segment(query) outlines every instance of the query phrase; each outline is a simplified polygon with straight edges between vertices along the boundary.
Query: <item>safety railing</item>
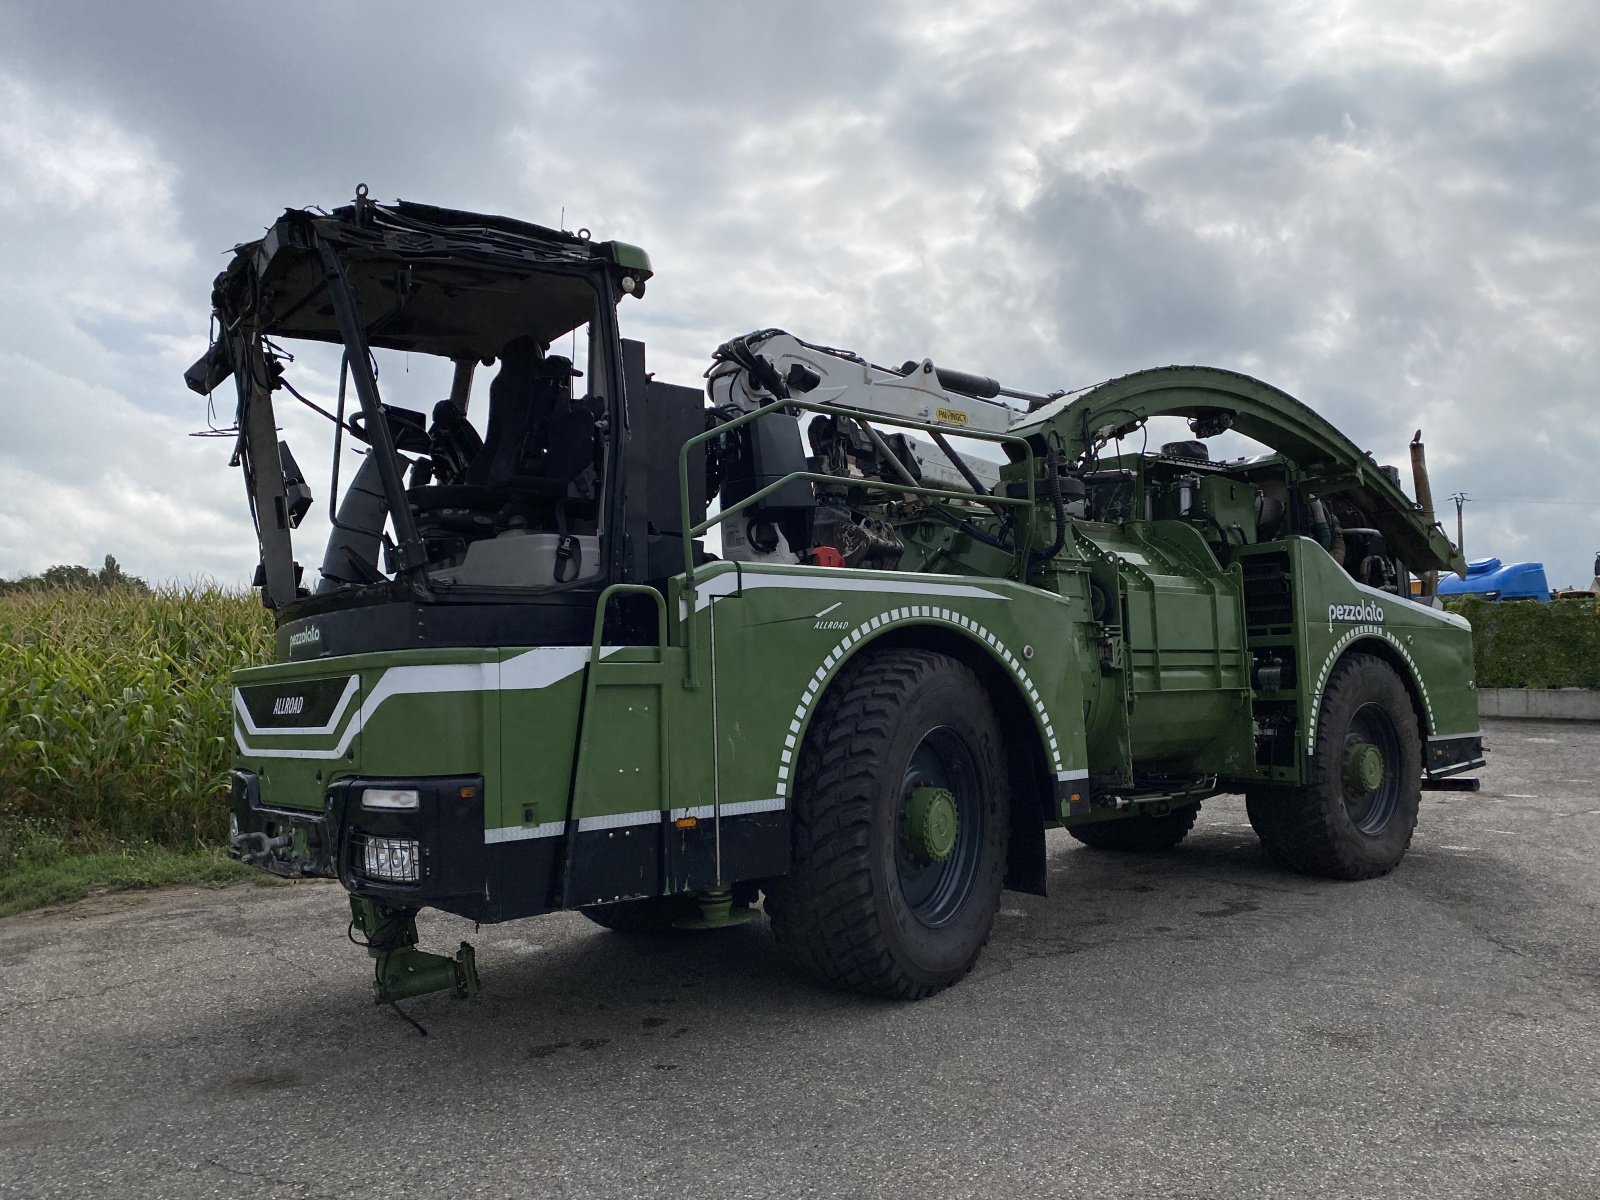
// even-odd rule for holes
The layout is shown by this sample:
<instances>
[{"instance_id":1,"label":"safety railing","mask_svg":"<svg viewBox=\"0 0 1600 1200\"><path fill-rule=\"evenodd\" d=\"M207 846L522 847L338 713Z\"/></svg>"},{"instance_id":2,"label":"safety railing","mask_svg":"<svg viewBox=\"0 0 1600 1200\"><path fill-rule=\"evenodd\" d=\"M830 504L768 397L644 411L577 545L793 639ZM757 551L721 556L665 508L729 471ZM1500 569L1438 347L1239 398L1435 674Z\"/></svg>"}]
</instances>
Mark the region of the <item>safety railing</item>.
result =
<instances>
[{"instance_id":1,"label":"safety railing","mask_svg":"<svg viewBox=\"0 0 1600 1200\"><path fill-rule=\"evenodd\" d=\"M964 490L922 487L901 482L855 478L808 471L794 471L697 523L691 523L690 458L694 449L775 412L798 410L837 417L844 416L867 423L925 432L937 436L952 434L949 426L788 398L771 402L684 441L679 454L679 477L686 602L684 640L687 653L686 687L698 686L695 610L696 580L694 541L728 519L742 513L793 482L820 483L990 507L1012 507L1032 511L1035 504L1035 457L1028 439L1016 435L981 431L961 432L955 436L1019 447L1025 465L1026 493L1024 497L980 495ZM1031 517L1022 524L1016 551L1019 579L1026 580L1035 522Z\"/></svg>"},{"instance_id":2,"label":"safety railing","mask_svg":"<svg viewBox=\"0 0 1600 1200\"><path fill-rule=\"evenodd\" d=\"M589 660L591 667L600 661L606 616L610 600L616 595L645 595L652 599L656 608L658 656L664 661L666 648L668 644L666 600L660 591L645 584L618 583L607 586L602 592L597 604L592 634Z\"/></svg>"}]
</instances>

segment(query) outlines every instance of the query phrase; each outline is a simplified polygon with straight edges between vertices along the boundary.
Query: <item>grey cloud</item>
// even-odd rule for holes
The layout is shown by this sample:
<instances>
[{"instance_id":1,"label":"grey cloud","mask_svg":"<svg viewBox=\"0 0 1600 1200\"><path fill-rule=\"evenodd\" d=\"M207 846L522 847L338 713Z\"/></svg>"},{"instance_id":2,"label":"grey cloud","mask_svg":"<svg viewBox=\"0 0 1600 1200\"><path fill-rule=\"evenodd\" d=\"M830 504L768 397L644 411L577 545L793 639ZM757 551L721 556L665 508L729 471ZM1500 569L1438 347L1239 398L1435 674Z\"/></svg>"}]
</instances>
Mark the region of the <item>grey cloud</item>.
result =
<instances>
[{"instance_id":1,"label":"grey cloud","mask_svg":"<svg viewBox=\"0 0 1600 1200\"><path fill-rule=\"evenodd\" d=\"M1600 451L1591 314L1600 306L1600 156L1594 16L1559 3L1459 17L1460 6L1289 11L1266 3L975 6L955 3L683 6L631 3L488 6L473 17L425 6L383 15L339 6L13 6L0 14L0 80L18 81L33 98L18 127L52 141L71 167L44 181L1 155L0 395L95 423L93 403L162 417L138 437L120 415L68 442L59 427L30 416L0 444L0 574L56 561L36 481L48 478L51 506L75 511L86 561L110 549L142 573L185 575L194 563L248 563L250 543L239 485L217 444L174 441L203 418L176 373L203 341L209 284L228 245L251 236L285 205L342 203L361 179L377 192L556 221L645 244L659 268L648 298L623 310L663 375L694 382L712 346L734 332L774 323L887 360L926 355L1043 390L1182 358L1248 370L1316 403L1386 460L1401 461L1412 428L1428 426L1439 491L1578 499ZM1558 581L1586 576L1600 524L1585 506L1491 505L1471 509L1469 543L1545 558ZM132 554L94 511L125 492L127 442L165 467L149 488L176 517ZM314 418L284 413L295 442L313 437Z\"/></svg>"}]
</instances>

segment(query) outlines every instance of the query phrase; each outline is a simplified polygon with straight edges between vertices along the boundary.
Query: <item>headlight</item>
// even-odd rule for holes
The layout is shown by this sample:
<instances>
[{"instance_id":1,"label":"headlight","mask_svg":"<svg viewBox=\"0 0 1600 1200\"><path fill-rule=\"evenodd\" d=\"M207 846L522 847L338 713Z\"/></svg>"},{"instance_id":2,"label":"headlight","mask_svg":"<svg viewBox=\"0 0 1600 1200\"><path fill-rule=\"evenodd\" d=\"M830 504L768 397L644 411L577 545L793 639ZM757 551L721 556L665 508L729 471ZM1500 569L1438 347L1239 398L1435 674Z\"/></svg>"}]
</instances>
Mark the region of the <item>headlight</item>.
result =
<instances>
[{"instance_id":1,"label":"headlight","mask_svg":"<svg viewBox=\"0 0 1600 1200\"><path fill-rule=\"evenodd\" d=\"M415 839L405 839L368 836L364 845L363 874L370 878L392 882L413 883L420 881L419 842Z\"/></svg>"},{"instance_id":2,"label":"headlight","mask_svg":"<svg viewBox=\"0 0 1600 1200\"><path fill-rule=\"evenodd\" d=\"M420 803L419 792L415 789L397 789L367 788L362 791L361 806L369 810L418 810Z\"/></svg>"}]
</instances>

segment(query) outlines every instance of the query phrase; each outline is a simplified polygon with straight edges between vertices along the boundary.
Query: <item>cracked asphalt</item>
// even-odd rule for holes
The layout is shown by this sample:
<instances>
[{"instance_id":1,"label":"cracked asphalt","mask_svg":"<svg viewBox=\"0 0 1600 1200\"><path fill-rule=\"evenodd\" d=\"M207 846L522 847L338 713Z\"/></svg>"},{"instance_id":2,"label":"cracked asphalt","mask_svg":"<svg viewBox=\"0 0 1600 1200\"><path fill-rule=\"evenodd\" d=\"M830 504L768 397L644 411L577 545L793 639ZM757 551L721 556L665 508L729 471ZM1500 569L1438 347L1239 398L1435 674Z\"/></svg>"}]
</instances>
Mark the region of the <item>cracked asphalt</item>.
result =
<instances>
[{"instance_id":1,"label":"cracked asphalt","mask_svg":"<svg viewBox=\"0 0 1600 1200\"><path fill-rule=\"evenodd\" d=\"M0 1195L21 1197L769 1196L1422 1197L1600 1197L1600 790L1600 725L1487 721L1492 756L1481 794L1428 793L1412 854L1392 877L1359 885L1306 880L1264 860L1237 798L1209 800L1191 839L1174 853L1132 858L1084 849L1060 833L1050 835L1050 899L1006 893L993 941L968 981L920 1005L873 1002L825 990L783 964L762 923L717 933L636 942L566 914L482 929L436 914L423 919L424 947L476 941L485 993L471 1005L433 996L408 1005L430 1037L370 1003L368 959L345 940L342 892L324 883L114 896L0 921Z\"/></svg>"}]
</instances>

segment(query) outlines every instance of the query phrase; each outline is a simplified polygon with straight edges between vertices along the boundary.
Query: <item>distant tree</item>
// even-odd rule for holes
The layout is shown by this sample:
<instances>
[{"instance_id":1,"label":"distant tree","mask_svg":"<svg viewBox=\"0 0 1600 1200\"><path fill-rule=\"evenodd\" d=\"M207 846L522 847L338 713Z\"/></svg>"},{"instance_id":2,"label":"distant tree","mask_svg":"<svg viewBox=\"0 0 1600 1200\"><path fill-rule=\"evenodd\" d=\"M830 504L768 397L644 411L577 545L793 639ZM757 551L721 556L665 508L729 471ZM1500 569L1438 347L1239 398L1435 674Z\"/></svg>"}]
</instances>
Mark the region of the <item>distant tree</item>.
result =
<instances>
[{"instance_id":1,"label":"distant tree","mask_svg":"<svg viewBox=\"0 0 1600 1200\"><path fill-rule=\"evenodd\" d=\"M104 558L102 568L97 577L97 586L102 589L114 587L132 588L136 590L148 592L149 588L144 580L126 574L112 555L108 554Z\"/></svg>"},{"instance_id":2,"label":"distant tree","mask_svg":"<svg viewBox=\"0 0 1600 1200\"><path fill-rule=\"evenodd\" d=\"M38 575L20 577L14 580L0 580L0 594L17 591L70 589L103 591L113 589L129 589L147 593L151 590L144 580L124 572L113 555L107 554L100 570L95 571L85 566L60 564L51 566Z\"/></svg>"},{"instance_id":3,"label":"distant tree","mask_svg":"<svg viewBox=\"0 0 1600 1200\"><path fill-rule=\"evenodd\" d=\"M40 584L47 589L89 589L95 587L98 579L97 574L85 566L75 565L57 565L47 568L39 579Z\"/></svg>"}]
</instances>

